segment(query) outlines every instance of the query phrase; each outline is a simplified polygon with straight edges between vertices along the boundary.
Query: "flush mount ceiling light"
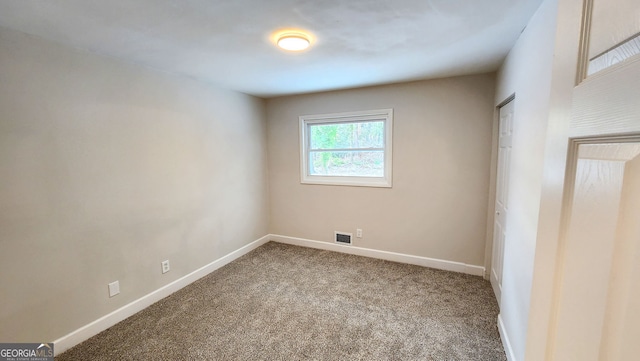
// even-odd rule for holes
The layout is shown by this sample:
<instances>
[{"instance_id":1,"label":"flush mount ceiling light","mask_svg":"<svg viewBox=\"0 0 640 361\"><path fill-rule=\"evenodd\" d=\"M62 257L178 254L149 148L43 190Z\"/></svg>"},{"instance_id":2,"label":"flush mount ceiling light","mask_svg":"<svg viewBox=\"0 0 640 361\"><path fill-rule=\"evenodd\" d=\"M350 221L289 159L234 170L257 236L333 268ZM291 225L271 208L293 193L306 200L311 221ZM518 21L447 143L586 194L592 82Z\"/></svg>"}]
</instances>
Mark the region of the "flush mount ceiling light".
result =
<instances>
[{"instance_id":1,"label":"flush mount ceiling light","mask_svg":"<svg viewBox=\"0 0 640 361\"><path fill-rule=\"evenodd\" d=\"M311 42L310 38L307 34L300 32L285 32L276 35L276 42L277 46L284 50L291 51L301 51L306 49L310 46Z\"/></svg>"},{"instance_id":2,"label":"flush mount ceiling light","mask_svg":"<svg viewBox=\"0 0 640 361\"><path fill-rule=\"evenodd\" d=\"M309 40L299 35L286 35L288 36L283 36L278 39L277 44L282 49L290 51L299 51L304 50L308 48L310 44Z\"/></svg>"}]
</instances>

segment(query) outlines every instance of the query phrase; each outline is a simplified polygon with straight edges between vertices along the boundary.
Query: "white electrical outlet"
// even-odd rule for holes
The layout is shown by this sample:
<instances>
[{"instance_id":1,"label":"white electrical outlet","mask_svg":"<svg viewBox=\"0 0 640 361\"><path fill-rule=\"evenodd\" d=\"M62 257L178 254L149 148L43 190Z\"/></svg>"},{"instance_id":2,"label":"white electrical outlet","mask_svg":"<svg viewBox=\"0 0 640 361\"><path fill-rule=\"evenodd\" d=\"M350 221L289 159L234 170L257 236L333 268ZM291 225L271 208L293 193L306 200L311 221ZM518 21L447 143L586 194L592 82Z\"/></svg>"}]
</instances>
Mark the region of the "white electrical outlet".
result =
<instances>
[{"instance_id":1,"label":"white electrical outlet","mask_svg":"<svg viewBox=\"0 0 640 361\"><path fill-rule=\"evenodd\" d=\"M162 272L163 274L168 272L169 270L170 272L170 267L169 260L166 260L161 263L162 267Z\"/></svg>"},{"instance_id":2,"label":"white electrical outlet","mask_svg":"<svg viewBox=\"0 0 640 361\"><path fill-rule=\"evenodd\" d=\"M109 297L113 297L120 293L119 282L120 281L116 281L108 284L109 293Z\"/></svg>"},{"instance_id":3,"label":"white electrical outlet","mask_svg":"<svg viewBox=\"0 0 640 361\"><path fill-rule=\"evenodd\" d=\"M357 229L356 232L356 236L357 238L361 238L363 237L362 233L362 229Z\"/></svg>"}]
</instances>

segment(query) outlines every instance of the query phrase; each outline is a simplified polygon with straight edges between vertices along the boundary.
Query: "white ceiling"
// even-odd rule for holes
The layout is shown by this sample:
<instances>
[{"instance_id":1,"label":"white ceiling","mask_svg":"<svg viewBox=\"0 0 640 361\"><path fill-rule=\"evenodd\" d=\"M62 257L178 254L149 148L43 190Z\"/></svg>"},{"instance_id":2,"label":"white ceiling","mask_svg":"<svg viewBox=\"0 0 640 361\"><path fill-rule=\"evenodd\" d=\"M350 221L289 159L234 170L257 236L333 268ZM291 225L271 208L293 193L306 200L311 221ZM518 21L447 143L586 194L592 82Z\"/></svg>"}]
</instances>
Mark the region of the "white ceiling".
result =
<instances>
[{"instance_id":1,"label":"white ceiling","mask_svg":"<svg viewBox=\"0 0 640 361\"><path fill-rule=\"evenodd\" d=\"M43 37L60 43L154 68L195 78L244 93L265 97L320 91L449 76L495 71L542 0L0 0L0 26ZM270 35L276 30L288 27L302 28L310 32L316 39L311 49L301 53L286 53L273 45Z\"/></svg>"}]
</instances>

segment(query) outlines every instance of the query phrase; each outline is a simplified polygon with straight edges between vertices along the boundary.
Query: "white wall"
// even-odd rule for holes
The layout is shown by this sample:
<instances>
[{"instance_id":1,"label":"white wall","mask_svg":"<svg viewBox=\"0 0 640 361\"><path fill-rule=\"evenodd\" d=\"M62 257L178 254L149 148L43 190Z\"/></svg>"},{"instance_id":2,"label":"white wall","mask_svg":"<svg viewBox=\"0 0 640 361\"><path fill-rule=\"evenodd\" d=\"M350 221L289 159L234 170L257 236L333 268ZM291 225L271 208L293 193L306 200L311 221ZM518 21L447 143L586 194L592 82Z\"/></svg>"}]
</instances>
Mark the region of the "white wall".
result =
<instances>
[{"instance_id":1,"label":"white wall","mask_svg":"<svg viewBox=\"0 0 640 361\"><path fill-rule=\"evenodd\" d=\"M533 275L543 170L545 145L549 115L552 69L556 28L557 0L546 0L540 7L505 60L498 73L495 105L499 104L511 95L515 94L514 128L509 189L509 211L507 217L500 318L503 335L512 357L519 361L524 359Z\"/></svg>"},{"instance_id":2,"label":"white wall","mask_svg":"<svg viewBox=\"0 0 640 361\"><path fill-rule=\"evenodd\" d=\"M480 75L269 99L267 105L271 208L271 233L332 243L335 231L355 232L356 228L363 229L364 238L353 238L354 245L375 250L389 251L480 266L484 266L486 218L489 186L494 84L494 74ZM298 116L305 115L376 109L394 108L393 188L375 188L300 184L300 174Z\"/></svg>"},{"instance_id":3,"label":"white wall","mask_svg":"<svg viewBox=\"0 0 640 361\"><path fill-rule=\"evenodd\" d=\"M0 29L0 305L0 340L7 342L52 341L265 235L268 231L265 109L263 100L185 79L73 50L16 32ZM119 280L122 294L108 298L107 283ZM161 276L160 261L170 259L172 270Z\"/></svg>"}]
</instances>

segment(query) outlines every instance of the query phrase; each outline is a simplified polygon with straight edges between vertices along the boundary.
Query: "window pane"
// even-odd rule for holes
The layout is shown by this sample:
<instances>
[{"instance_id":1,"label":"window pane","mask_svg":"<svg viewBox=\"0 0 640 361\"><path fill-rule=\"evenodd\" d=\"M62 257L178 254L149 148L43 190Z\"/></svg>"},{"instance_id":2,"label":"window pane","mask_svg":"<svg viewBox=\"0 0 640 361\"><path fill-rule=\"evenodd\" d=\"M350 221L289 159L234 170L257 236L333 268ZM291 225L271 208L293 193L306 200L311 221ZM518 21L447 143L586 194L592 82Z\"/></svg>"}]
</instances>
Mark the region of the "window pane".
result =
<instances>
[{"instance_id":1,"label":"window pane","mask_svg":"<svg viewBox=\"0 0 640 361\"><path fill-rule=\"evenodd\" d=\"M384 121L367 121L365 122L335 123L310 125L310 149L338 149L361 148L384 148Z\"/></svg>"},{"instance_id":2,"label":"window pane","mask_svg":"<svg viewBox=\"0 0 640 361\"><path fill-rule=\"evenodd\" d=\"M327 176L352 176L375 177L384 177L384 151L344 151L340 152L312 151L309 156L310 171L310 175Z\"/></svg>"}]
</instances>

